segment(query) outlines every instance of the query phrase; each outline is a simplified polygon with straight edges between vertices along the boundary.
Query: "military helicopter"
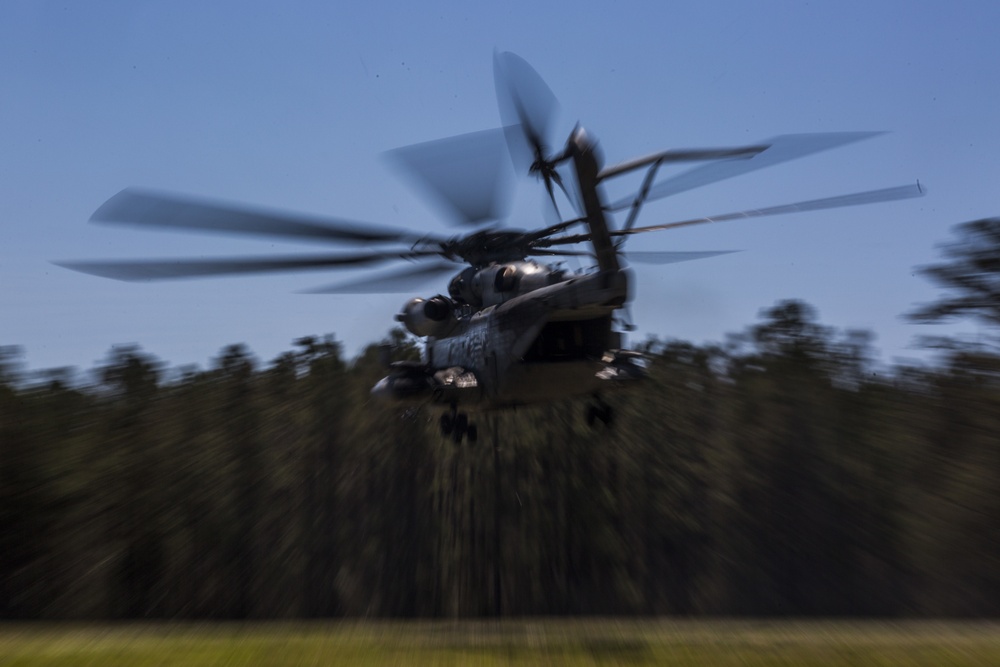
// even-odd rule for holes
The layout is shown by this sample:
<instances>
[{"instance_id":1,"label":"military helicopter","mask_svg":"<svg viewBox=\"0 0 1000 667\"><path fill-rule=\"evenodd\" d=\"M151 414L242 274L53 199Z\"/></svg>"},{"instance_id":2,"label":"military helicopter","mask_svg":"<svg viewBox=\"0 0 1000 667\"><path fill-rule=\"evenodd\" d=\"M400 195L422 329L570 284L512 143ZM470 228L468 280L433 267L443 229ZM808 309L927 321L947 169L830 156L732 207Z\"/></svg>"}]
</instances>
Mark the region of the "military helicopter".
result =
<instances>
[{"instance_id":1,"label":"military helicopter","mask_svg":"<svg viewBox=\"0 0 1000 667\"><path fill-rule=\"evenodd\" d=\"M624 243L630 236L700 224L897 200L923 195L920 183L649 226L635 226L643 203L875 136L876 132L781 135L753 145L729 148L666 150L605 167L597 142L578 124L560 149L553 151L549 137L557 103L551 90L529 64L512 53L494 53L494 78L502 127L399 149L389 155L461 224L475 226L468 234L446 237L327 218L276 212L130 188L112 197L93 214L91 221L177 230L194 230L368 246L364 251L306 256L225 259L61 262L61 266L96 275L133 281L280 271L368 267L394 261L411 263L404 270L308 291L320 293L394 292L411 289L414 282L455 272L444 295L410 299L396 317L410 333L426 340L421 362L395 362L371 391L374 396L410 404L439 406L441 434L458 442L477 439L478 431L465 410L503 409L571 397L591 397L585 413L588 423L613 424L612 410L602 398L607 391L633 386L647 375L642 354L624 348L619 316L629 306L631 275L626 262L670 263L715 256L729 251L683 252L625 252ZM505 194L497 156L542 181L556 221L536 230L519 231L496 224ZM645 169L638 192L609 203L602 184L611 179ZM535 258L585 257L596 262L593 268L573 271ZM703 163L657 183L661 166L682 162ZM565 221L558 211L557 190L576 212ZM627 212L621 226L612 225L614 212Z\"/></svg>"}]
</instances>

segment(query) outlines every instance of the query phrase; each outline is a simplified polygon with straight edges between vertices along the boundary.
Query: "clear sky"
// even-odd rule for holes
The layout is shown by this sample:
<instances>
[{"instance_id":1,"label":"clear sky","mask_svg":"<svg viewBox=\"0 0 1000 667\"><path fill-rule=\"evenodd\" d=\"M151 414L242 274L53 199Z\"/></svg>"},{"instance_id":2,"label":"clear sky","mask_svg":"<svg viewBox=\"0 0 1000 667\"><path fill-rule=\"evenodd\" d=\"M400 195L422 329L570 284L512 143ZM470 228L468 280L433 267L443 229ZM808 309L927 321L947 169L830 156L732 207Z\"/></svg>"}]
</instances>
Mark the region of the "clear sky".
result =
<instances>
[{"instance_id":1,"label":"clear sky","mask_svg":"<svg viewBox=\"0 0 1000 667\"><path fill-rule=\"evenodd\" d=\"M912 269L936 258L935 247L957 222L998 214L1000 57L995 46L1000 7L996 2L497 2L173 2L4 0L0 10L0 343L24 346L30 367L93 366L115 344L134 342L171 364L206 364L224 345L243 341L266 363L303 335L334 333L351 356L386 333L406 295L331 296L295 293L354 275L311 273L131 284L79 274L51 265L50 260L217 256L318 251L316 246L105 227L86 222L102 201L129 185L437 232L453 232L389 167L381 154L395 147L499 125L491 68L493 49L514 51L534 66L561 101L560 136L578 120L600 140L608 163L664 148L726 146L797 132L889 130L891 134L656 202L644 209L640 225L916 182L930 188L923 199L663 232L631 240L634 248L665 250L741 250L745 252L682 264L637 268L636 333L714 342L754 322L760 309L784 298L802 298L817 307L825 324L874 330L883 361L915 356L911 339L930 330L898 319L913 303L933 298L935 290ZM510 225L525 228L542 225L540 184L522 180ZM432 295L446 286L415 286L413 295Z\"/></svg>"}]
</instances>

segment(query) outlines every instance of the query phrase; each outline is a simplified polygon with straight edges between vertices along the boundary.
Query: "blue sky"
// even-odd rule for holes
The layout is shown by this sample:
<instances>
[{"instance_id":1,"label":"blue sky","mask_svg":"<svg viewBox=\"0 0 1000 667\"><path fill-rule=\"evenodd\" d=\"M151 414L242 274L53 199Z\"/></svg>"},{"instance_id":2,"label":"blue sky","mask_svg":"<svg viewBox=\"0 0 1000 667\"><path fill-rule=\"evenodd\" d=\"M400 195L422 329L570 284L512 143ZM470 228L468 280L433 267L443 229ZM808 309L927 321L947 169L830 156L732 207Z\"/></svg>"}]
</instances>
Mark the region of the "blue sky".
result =
<instances>
[{"instance_id":1,"label":"blue sky","mask_svg":"<svg viewBox=\"0 0 1000 667\"><path fill-rule=\"evenodd\" d=\"M306 245L100 227L86 222L101 202L131 184L223 200L445 233L452 231L390 168L381 153L395 147L499 125L492 76L492 49L514 51L534 66L560 99L559 135L565 136L578 119L600 140L608 163L663 148L729 146L795 132L890 130L890 134L647 205L641 225L915 182L930 188L924 199L679 230L632 239L630 247L662 250L740 250L744 252L686 264L638 268L634 317L639 333L713 342L756 321L758 311L783 298L802 298L817 307L824 324L874 330L883 361L918 355L909 345L916 334L937 332L898 319L913 303L933 298L936 290L912 270L936 258L935 247L958 222L1000 214L996 196L1000 159L997 117L1000 65L994 44L1000 9L996 3L609 2L401 3L236 2L6 2L0 5L0 225L0 344L22 345L30 367L93 366L113 345L134 342L172 364L206 364L226 343L245 342L266 363L302 335L334 333L351 356L386 333L406 295L331 296L295 293L351 274L302 274L131 284L78 274L49 264L54 260L315 252ZM523 228L542 225L540 185L523 179L509 224ZM433 283L413 289L426 297L445 288Z\"/></svg>"}]
</instances>

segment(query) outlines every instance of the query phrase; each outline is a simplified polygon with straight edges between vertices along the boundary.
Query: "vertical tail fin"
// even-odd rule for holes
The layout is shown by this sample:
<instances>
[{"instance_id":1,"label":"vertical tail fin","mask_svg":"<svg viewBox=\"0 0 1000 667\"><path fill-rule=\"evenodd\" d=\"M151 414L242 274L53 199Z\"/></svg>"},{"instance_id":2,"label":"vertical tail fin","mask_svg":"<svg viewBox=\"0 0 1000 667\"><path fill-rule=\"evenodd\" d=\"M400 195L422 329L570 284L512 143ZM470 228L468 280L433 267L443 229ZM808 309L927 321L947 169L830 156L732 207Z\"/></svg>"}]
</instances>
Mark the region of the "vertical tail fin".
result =
<instances>
[{"instance_id":1,"label":"vertical tail fin","mask_svg":"<svg viewBox=\"0 0 1000 667\"><path fill-rule=\"evenodd\" d=\"M580 192L591 237L600 270L608 272L618 271L620 267L616 250L610 235L598 178L602 161L596 143L592 141L583 128L578 126L574 131L568 143L568 149L573 160Z\"/></svg>"}]
</instances>

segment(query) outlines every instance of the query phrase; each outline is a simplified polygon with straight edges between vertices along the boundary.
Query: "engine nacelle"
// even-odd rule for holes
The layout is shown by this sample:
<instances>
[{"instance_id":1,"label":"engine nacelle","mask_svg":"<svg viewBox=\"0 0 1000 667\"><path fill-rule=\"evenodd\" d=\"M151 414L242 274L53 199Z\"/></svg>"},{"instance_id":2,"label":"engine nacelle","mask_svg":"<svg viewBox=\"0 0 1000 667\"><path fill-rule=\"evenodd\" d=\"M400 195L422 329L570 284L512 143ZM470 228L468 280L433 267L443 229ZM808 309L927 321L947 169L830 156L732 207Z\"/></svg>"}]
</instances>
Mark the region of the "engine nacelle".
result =
<instances>
[{"instance_id":1,"label":"engine nacelle","mask_svg":"<svg viewBox=\"0 0 1000 667\"><path fill-rule=\"evenodd\" d=\"M558 270L554 270L531 261L518 261L499 264L495 264L479 269L469 267L454 277L449 286L449 293L456 303L468 304L476 308L486 307L500 304L519 295L527 293L562 280L565 272Z\"/></svg>"},{"instance_id":2,"label":"engine nacelle","mask_svg":"<svg viewBox=\"0 0 1000 667\"><path fill-rule=\"evenodd\" d=\"M443 296L439 295L429 299L413 298L405 304L401 313L397 314L396 319L400 322L413 334L420 337L442 337L448 334L454 327L457 322L453 301Z\"/></svg>"}]
</instances>

